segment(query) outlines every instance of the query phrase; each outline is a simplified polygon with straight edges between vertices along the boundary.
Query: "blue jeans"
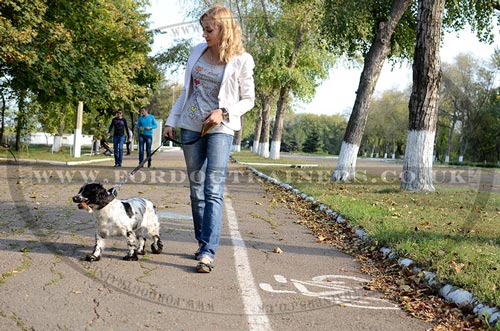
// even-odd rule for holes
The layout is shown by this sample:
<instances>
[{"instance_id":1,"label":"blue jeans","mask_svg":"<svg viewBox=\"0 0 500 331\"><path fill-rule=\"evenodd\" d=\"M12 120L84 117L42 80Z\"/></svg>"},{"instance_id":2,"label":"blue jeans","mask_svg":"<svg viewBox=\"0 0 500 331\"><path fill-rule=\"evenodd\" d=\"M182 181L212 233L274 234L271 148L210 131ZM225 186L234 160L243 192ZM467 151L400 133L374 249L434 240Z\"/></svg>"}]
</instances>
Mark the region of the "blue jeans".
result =
<instances>
[{"instance_id":1,"label":"blue jeans","mask_svg":"<svg viewBox=\"0 0 500 331\"><path fill-rule=\"evenodd\" d=\"M123 146L125 138L125 136L124 135L116 136L117 135L113 136L113 147L114 151L115 165L117 165L121 166L123 158Z\"/></svg>"},{"instance_id":2,"label":"blue jeans","mask_svg":"<svg viewBox=\"0 0 500 331\"><path fill-rule=\"evenodd\" d=\"M153 136L140 134L139 137L139 163L143 162L144 158L144 143L146 146L146 150L147 158L148 160L151 155L152 137Z\"/></svg>"},{"instance_id":3,"label":"blue jeans","mask_svg":"<svg viewBox=\"0 0 500 331\"><path fill-rule=\"evenodd\" d=\"M190 195L195 237L199 245L199 257L207 257L214 260L219 243L222 225L222 214L224 187L226 178L226 173L233 136L228 134L220 133L208 134L192 145L184 145L183 149L190 185ZM182 141L191 141L200 136L200 132L196 132L184 129L181 129L181 135Z\"/></svg>"}]
</instances>

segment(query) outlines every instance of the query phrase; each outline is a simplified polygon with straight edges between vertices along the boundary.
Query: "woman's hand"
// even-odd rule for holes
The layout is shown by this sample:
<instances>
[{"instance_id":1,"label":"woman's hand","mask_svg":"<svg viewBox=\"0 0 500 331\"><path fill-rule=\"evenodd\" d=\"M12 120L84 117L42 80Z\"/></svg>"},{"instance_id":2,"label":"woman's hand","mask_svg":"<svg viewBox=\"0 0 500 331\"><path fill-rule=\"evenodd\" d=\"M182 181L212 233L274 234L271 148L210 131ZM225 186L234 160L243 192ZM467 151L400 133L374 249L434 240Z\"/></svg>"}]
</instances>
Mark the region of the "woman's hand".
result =
<instances>
[{"instance_id":1,"label":"woman's hand","mask_svg":"<svg viewBox=\"0 0 500 331\"><path fill-rule=\"evenodd\" d=\"M175 131L173 127L169 126L165 126L163 132L163 136L166 137L173 139L175 138Z\"/></svg>"},{"instance_id":2,"label":"woman's hand","mask_svg":"<svg viewBox=\"0 0 500 331\"><path fill-rule=\"evenodd\" d=\"M203 121L203 125L212 126L212 127L219 124L223 121L224 117L223 118L223 113L222 109L215 109L206 117L204 123Z\"/></svg>"}]
</instances>

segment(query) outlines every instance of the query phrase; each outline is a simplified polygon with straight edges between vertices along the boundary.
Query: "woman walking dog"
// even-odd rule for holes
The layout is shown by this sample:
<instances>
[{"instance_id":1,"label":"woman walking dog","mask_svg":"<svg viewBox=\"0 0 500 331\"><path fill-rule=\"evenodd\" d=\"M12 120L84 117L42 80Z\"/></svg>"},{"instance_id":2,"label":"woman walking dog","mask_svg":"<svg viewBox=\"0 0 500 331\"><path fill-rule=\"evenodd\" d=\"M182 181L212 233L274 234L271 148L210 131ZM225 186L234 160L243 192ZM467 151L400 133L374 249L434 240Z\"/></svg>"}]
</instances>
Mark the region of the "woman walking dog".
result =
<instances>
[{"instance_id":1,"label":"woman walking dog","mask_svg":"<svg viewBox=\"0 0 500 331\"><path fill-rule=\"evenodd\" d=\"M228 160L234 132L241 129L241 116L253 108L255 96L253 74L254 62L252 56L245 52L242 44L240 27L229 10L222 6L215 6L202 15L199 21L202 27L206 42L198 45L193 48L187 63L183 89L168 118L163 132L164 136L174 139L174 128L180 127L182 141L192 141L202 136L196 143L182 146L190 182L190 196L194 227L194 233L198 246L195 256L198 261L196 271L202 273L208 273L212 271L221 233L223 197Z\"/></svg>"}]
</instances>

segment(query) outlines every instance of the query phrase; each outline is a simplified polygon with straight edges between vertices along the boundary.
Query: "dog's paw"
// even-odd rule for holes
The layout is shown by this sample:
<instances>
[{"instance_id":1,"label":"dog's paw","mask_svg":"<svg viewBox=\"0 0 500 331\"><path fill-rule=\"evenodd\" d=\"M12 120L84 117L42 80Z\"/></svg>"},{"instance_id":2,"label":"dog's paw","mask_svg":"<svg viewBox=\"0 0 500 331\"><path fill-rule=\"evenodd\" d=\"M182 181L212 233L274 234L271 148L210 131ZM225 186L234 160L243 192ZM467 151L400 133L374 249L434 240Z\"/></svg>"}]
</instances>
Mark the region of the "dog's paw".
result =
<instances>
[{"instance_id":1,"label":"dog's paw","mask_svg":"<svg viewBox=\"0 0 500 331\"><path fill-rule=\"evenodd\" d=\"M129 255L127 254L124 258L123 256L123 260L128 261L138 261L138 257L137 252L133 252L135 253L133 255Z\"/></svg>"},{"instance_id":2,"label":"dog's paw","mask_svg":"<svg viewBox=\"0 0 500 331\"><path fill-rule=\"evenodd\" d=\"M94 254L90 254L85 256L85 261L91 262L95 262L100 260L101 258L100 254L99 256L92 255Z\"/></svg>"},{"instance_id":3,"label":"dog's paw","mask_svg":"<svg viewBox=\"0 0 500 331\"><path fill-rule=\"evenodd\" d=\"M146 253L144 249L140 250L138 250L137 253L137 255L145 255Z\"/></svg>"},{"instance_id":4,"label":"dog's paw","mask_svg":"<svg viewBox=\"0 0 500 331\"><path fill-rule=\"evenodd\" d=\"M163 248L163 244L161 240L158 240L157 245L153 244L151 245L151 249L153 254L159 254L161 253Z\"/></svg>"}]
</instances>

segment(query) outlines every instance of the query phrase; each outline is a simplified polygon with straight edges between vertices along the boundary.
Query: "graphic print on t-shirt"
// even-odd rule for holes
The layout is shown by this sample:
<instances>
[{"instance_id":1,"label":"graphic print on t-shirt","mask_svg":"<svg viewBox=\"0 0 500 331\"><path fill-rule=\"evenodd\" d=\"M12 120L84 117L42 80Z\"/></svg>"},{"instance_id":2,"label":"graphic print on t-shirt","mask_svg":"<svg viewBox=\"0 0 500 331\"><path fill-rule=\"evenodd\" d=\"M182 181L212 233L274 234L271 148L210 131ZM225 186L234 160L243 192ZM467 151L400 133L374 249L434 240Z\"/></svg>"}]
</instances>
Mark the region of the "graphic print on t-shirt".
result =
<instances>
[{"instance_id":1,"label":"graphic print on t-shirt","mask_svg":"<svg viewBox=\"0 0 500 331\"><path fill-rule=\"evenodd\" d=\"M189 100L188 110L189 119L194 122L202 123L212 110L218 108L218 95L224 70L224 66L211 65L206 63L201 57L197 64L192 70L193 94Z\"/></svg>"}]
</instances>

